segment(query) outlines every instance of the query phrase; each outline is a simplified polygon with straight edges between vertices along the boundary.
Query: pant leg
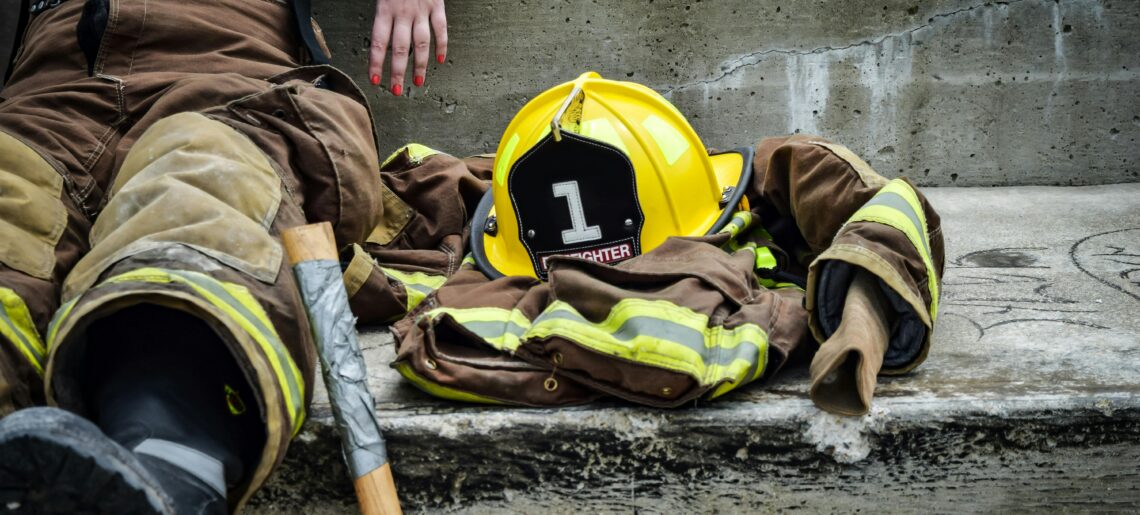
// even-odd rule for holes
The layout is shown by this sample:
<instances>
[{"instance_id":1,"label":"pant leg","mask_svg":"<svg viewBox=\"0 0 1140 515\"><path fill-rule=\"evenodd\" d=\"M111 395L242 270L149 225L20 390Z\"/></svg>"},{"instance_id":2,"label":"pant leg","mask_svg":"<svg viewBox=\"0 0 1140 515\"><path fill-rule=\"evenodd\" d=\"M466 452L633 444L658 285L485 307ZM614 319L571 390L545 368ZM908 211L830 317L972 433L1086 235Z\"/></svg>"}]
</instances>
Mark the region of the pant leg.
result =
<instances>
[{"instance_id":1,"label":"pant leg","mask_svg":"<svg viewBox=\"0 0 1140 515\"><path fill-rule=\"evenodd\" d=\"M278 236L283 229L307 222L298 199L303 192L290 192L280 174L292 174L292 169L268 158L282 148L260 149L251 137L228 124L199 113L181 113L158 121L138 138L112 185L110 199L91 230L92 251L73 269L64 286L64 304L48 332L51 345L47 375L48 396L59 405L87 414L82 384L84 353L98 351L98 342L88 341L87 326L132 305L151 304L188 313L209 325L229 349L245 373L266 421L266 439L257 468L230 496L231 508L243 504L284 456L289 440L300 430L311 395L315 357L310 328ZM338 170L350 178L361 174L362 169ZM327 92L330 102L337 102L336 94ZM345 215L360 211L346 208Z\"/></svg>"},{"instance_id":2,"label":"pant leg","mask_svg":"<svg viewBox=\"0 0 1140 515\"><path fill-rule=\"evenodd\" d=\"M12 410L43 403L42 377L46 351L44 337L50 318L58 306L59 288L63 278L86 248L86 234L89 224L71 196L64 172L34 149L0 127L0 417Z\"/></svg>"},{"instance_id":3,"label":"pant leg","mask_svg":"<svg viewBox=\"0 0 1140 515\"><path fill-rule=\"evenodd\" d=\"M66 2L55 8L32 16L0 104L0 320L0 416L13 409L43 402L42 375L47 325L59 305L60 288L65 276L86 250L91 218L103 196L91 173L117 140L116 127L123 119L122 82L103 77L89 76L76 40L76 22L84 2Z\"/></svg>"},{"instance_id":4,"label":"pant leg","mask_svg":"<svg viewBox=\"0 0 1140 515\"><path fill-rule=\"evenodd\" d=\"M6 95L16 95L0 106L0 127L20 126L42 148L78 148L81 152L55 157L62 170L94 172L98 179L65 190L68 195L112 190L114 196L103 206L99 192L76 201L79 212L92 214L102 208L97 224L75 228L85 242L90 231L92 252L77 264L81 250L51 278L52 295L27 295L51 304L28 316L42 319L40 333L48 351L46 378L49 401L84 413L84 353L98 351L86 329L97 320L130 321L130 317L110 317L133 305L150 304L191 314L212 329L236 359L256 393L256 404L265 421L267 438L256 471L230 495L231 509L243 504L283 456L289 439L301 425L312 388L314 359L307 321L276 235L283 229L311 221L331 221L341 245L363 240L380 215L374 133L364 97L344 75L327 66L297 69L289 5L259 1L224 3L110 0L105 32L92 49L73 47L83 2L65 2L34 19ZM109 101L111 122L92 138L66 129L84 122L76 93L94 88ZM16 108L37 108L33 116ZM61 289L64 305L56 311Z\"/></svg>"}]
</instances>

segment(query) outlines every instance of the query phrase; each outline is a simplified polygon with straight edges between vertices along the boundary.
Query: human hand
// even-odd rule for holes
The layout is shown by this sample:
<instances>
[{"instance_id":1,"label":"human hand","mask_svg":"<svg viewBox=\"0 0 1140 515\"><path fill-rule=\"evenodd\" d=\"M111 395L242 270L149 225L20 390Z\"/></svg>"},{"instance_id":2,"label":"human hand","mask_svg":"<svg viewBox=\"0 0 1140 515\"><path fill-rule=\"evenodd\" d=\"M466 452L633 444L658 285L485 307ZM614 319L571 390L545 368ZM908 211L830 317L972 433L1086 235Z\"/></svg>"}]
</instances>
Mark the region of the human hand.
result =
<instances>
[{"instance_id":1,"label":"human hand","mask_svg":"<svg viewBox=\"0 0 1140 515\"><path fill-rule=\"evenodd\" d=\"M390 74L390 91L397 96L402 95L404 78L409 53L414 47L414 62L413 83L418 87L423 87L429 56L429 42L434 32L436 61L442 64L446 60L447 40L447 27L443 0L377 0L371 36L368 71L371 84L375 86L380 84L386 52L391 49Z\"/></svg>"}]
</instances>

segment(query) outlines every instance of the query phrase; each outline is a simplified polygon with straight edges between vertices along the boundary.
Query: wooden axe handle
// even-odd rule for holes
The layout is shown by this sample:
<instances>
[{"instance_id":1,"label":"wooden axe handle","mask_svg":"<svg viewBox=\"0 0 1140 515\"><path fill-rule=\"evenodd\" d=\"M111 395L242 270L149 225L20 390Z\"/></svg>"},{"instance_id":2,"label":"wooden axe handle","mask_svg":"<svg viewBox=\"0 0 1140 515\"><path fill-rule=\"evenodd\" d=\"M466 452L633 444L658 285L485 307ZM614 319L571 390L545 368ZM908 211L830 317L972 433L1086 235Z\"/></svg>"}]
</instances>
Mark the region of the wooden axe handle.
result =
<instances>
[{"instance_id":1,"label":"wooden axe handle","mask_svg":"<svg viewBox=\"0 0 1140 515\"><path fill-rule=\"evenodd\" d=\"M401 515L402 511L397 494L391 469L390 463L386 463L381 467L376 469L369 473L354 480L355 490L363 515Z\"/></svg>"},{"instance_id":2,"label":"wooden axe handle","mask_svg":"<svg viewBox=\"0 0 1140 515\"><path fill-rule=\"evenodd\" d=\"M331 224L327 222L300 226L287 229L282 232L282 237L291 266L306 261L326 259L331 260L338 260L333 232Z\"/></svg>"},{"instance_id":3,"label":"wooden axe handle","mask_svg":"<svg viewBox=\"0 0 1140 515\"><path fill-rule=\"evenodd\" d=\"M294 227L283 231L282 237L291 265L313 260L338 260L332 226L327 222ZM386 464L354 480L354 485L361 511L365 515L398 515L402 513L390 465Z\"/></svg>"}]
</instances>

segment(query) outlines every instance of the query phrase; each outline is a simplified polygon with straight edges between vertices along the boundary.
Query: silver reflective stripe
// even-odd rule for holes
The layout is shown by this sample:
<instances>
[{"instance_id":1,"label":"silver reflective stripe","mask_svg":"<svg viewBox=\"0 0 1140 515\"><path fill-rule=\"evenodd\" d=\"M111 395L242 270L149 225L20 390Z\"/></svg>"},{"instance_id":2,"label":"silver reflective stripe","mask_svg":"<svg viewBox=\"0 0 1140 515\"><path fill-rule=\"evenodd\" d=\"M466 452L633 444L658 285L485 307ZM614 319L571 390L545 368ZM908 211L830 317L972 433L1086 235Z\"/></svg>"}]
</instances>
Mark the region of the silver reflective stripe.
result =
<instances>
[{"instance_id":1,"label":"silver reflective stripe","mask_svg":"<svg viewBox=\"0 0 1140 515\"><path fill-rule=\"evenodd\" d=\"M497 338L509 334L520 338L527 329L513 322L483 321L470 321L461 323L463 327L482 338L489 339Z\"/></svg>"},{"instance_id":2,"label":"silver reflective stripe","mask_svg":"<svg viewBox=\"0 0 1140 515\"><path fill-rule=\"evenodd\" d=\"M620 341L631 341L640 336L670 341L688 348L701 355L706 365L716 365L729 366L736 358L755 363L759 360L760 346L758 342L744 341L732 348L716 347L711 348L706 346L705 335L689 327L666 320L645 316L632 316L615 331L610 334ZM559 310L543 313L534 322L535 327L546 320L561 319L593 326L598 326L579 315L567 311Z\"/></svg>"},{"instance_id":3,"label":"silver reflective stripe","mask_svg":"<svg viewBox=\"0 0 1140 515\"><path fill-rule=\"evenodd\" d=\"M224 497L226 496L224 470L222 462L198 450L178 443L160 439L150 438L137 445L134 449L135 453L148 455L165 461L192 474Z\"/></svg>"},{"instance_id":4,"label":"silver reflective stripe","mask_svg":"<svg viewBox=\"0 0 1140 515\"><path fill-rule=\"evenodd\" d=\"M406 288L412 289L425 295L429 295L435 291L430 286L413 283L405 282L401 281L401 284Z\"/></svg>"},{"instance_id":5,"label":"silver reflective stripe","mask_svg":"<svg viewBox=\"0 0 1140 515\"><path fill-rule=\"evenodd\" d=\"M902 213L907 216L919 233L921 242L928 255L930 255L930 250L926 240L926 227L920 222L917 214L907 200L897 193L893 192L880 192L863 206L882 205L894 209Z\"/></svg>"}]
</instances>

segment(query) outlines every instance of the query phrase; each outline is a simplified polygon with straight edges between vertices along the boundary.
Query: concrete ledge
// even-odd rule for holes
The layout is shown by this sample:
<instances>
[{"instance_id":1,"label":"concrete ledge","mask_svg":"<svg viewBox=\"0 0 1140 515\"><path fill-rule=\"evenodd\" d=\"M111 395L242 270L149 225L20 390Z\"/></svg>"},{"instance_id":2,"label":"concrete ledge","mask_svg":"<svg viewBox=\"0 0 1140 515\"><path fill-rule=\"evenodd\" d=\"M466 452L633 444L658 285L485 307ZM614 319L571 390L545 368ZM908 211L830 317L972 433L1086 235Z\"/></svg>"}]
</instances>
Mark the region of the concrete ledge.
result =
<instances>
[{"instance_id":1,"label":"concrete ledge","mask_svg":"<svg viewBox=\"0 0 1140 515\"><path fill-rule=\"evenodd\" d=\"M820 412L806 397L806 370L791 370L769 386L747 388L718 401L676 410L657 410L615 403L557 410L472 407L436 401L403 382L388 366L393 343L383 330L371 329L362 332L373 387L404 506L409 511L535 512L540 511L773 511L778 509L937 511L1140 510L1140 275L1140 184L1088 187L1034 187L926 190L943 219L949 260L935 344L928 361L911 376L881 380L871 415L847 419ZM353 494L330 424L331 415L322 389L303 432L274 480L256 496L251 512L349 513L355 510Z\"/></svg>"}]
</instances>

